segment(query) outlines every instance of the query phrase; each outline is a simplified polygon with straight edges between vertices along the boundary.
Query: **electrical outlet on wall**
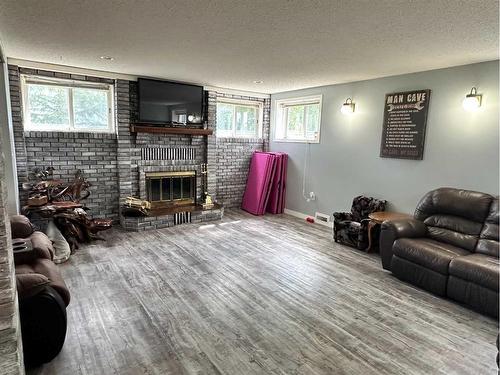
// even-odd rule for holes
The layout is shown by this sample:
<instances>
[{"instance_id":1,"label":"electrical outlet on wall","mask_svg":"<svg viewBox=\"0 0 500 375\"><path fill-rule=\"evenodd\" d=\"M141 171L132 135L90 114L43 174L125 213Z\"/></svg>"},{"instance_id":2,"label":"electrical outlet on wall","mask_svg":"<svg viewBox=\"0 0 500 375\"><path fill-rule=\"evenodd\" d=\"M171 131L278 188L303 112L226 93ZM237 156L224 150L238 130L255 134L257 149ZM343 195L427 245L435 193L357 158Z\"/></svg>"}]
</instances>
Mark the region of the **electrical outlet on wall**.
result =
<instances>
[{"instance_id":1,"label":"electrical outlet on wall","mask_svg":"<svg viewBox=\"0 0 500 375\"><path fill-rule=\"evenodd\" d=\"M316 197L315 192L310 192L309 195L309 200L311 201L315 201L316 199Z\"/></svg>"}]
</instances>

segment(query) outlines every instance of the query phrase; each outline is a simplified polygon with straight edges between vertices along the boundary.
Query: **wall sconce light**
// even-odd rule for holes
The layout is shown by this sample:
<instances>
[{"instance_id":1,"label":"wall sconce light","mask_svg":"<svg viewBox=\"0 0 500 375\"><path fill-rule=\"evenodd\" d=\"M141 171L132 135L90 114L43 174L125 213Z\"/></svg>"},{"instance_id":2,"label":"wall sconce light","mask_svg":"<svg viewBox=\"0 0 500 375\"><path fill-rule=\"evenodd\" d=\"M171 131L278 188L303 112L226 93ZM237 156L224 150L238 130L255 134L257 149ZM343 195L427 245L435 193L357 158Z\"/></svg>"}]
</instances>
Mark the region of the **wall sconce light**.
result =
<instances>
[{"instance_id":1,"label":"wall sconce light","mask_svg":"<svg viewBox=\"0 0 500 375\"><path fill-rule=\"evenodd\" d=\"M463 101L463 106L465 110L472 112L477 110L481 105L482 99L482 95L477 94L477 90L476 87L472 87L471 91L470 93L466 95L465 99Z\"/></svg>"},{"instance_id":2,"label":"wall sconce light","mask_svg":"<svg viewBox=\"0 0 500 375\"><path fill-rule=\"evenodd\" d=\"M341 112L346 115L350 115L354 113L355 109L355 103L353 103L351 98L347 98L343 105L341 107Z\"/></svg>"}]
</instances>

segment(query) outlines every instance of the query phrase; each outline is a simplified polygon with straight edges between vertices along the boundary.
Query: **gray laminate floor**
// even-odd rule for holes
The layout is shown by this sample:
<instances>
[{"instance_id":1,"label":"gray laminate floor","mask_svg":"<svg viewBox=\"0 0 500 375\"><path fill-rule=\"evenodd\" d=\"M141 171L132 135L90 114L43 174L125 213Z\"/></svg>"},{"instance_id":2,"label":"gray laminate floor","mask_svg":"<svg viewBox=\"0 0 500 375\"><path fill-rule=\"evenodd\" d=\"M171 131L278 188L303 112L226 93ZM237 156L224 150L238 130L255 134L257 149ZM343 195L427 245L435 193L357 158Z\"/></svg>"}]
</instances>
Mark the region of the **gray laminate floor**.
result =
<instances>
[{"instance_id":1,"label":"gray laminate floor","mask_svg":"<svg viewBox=\"0 0 500 375\"><path fill-rule=\"evenodd\" d=\"M223 221L207 225L186 225L141 233L129 233L116 229L106 233L108 240L80 249L61 269L73 296L68 311L68 333L64 349L53 362L30 373L64 375L155 374L495 374L497 322L399 281L381 269L379 255L370 255L333 243L329 229L284 215L255 217L239 211L226 211Z\"/></svg>"}]
</instances>

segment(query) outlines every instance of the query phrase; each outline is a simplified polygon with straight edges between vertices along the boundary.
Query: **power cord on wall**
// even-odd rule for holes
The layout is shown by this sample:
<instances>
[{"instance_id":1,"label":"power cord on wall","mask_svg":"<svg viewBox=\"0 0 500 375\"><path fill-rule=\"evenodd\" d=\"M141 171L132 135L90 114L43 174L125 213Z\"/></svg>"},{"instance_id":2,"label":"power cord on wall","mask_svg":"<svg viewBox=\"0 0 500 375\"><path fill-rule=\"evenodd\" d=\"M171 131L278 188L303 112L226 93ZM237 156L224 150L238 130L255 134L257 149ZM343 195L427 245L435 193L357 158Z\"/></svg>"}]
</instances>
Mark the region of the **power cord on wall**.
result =
<instances>
[{"instance_id":1,"label":"power cord on wall","mask_svg":"<svg viewBox=\"0 0 500 375\"><path fill-rule=\"evenodd\" d=\"M314 192L309 192L309 194L307 197L306 193L306 178L307 172L308 162L310 151L310 142L307 142L307 146L305 148L304 166L303 173L303 188L302 192L304 199L308 202L315 201L316 197Z\"/></svg>"}]
</instances>

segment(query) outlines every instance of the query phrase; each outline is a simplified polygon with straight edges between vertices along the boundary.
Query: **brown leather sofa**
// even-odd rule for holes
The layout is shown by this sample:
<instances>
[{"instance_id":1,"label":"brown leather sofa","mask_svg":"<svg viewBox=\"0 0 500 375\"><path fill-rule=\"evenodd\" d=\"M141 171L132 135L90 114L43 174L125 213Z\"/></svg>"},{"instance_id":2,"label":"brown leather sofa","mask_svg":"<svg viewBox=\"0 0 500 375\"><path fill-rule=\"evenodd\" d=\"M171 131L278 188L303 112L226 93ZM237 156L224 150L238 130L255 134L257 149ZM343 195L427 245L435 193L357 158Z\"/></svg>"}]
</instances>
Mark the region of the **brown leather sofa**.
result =
<instances>
[{"instance_id":1,"label":"brown leather sofa","mask_svg":"<svg viewBox=\"0 0 500 375\"><path fill-rule=\"evenodd\" d=\"M498 318L499 312L499 210L498 197L479 192L449 188L440 188L430 192L423 197L416 208L413 219L388 221L381 225L380 250L383 268L391 271L397 277L441 296L445 296L469 306L482 313Z\"/></svg>"},{"instance_id":2,"label":"brown leather sofa","mask_svg":"<svg viewBox=\"0 0 500 375\"><path fill-rule=\"evenodd\" d=\"M64 343L67 328L66 307L69 303L70 297L69 291L57 267L53 262L54 254L52 243L44 233L36 231L30 221L24 215L11 216L11 227L14 256L16 279L18 294L24 359L26 366L31 367L50 361L59 353Z\"/></svg>"}]
</instances>

